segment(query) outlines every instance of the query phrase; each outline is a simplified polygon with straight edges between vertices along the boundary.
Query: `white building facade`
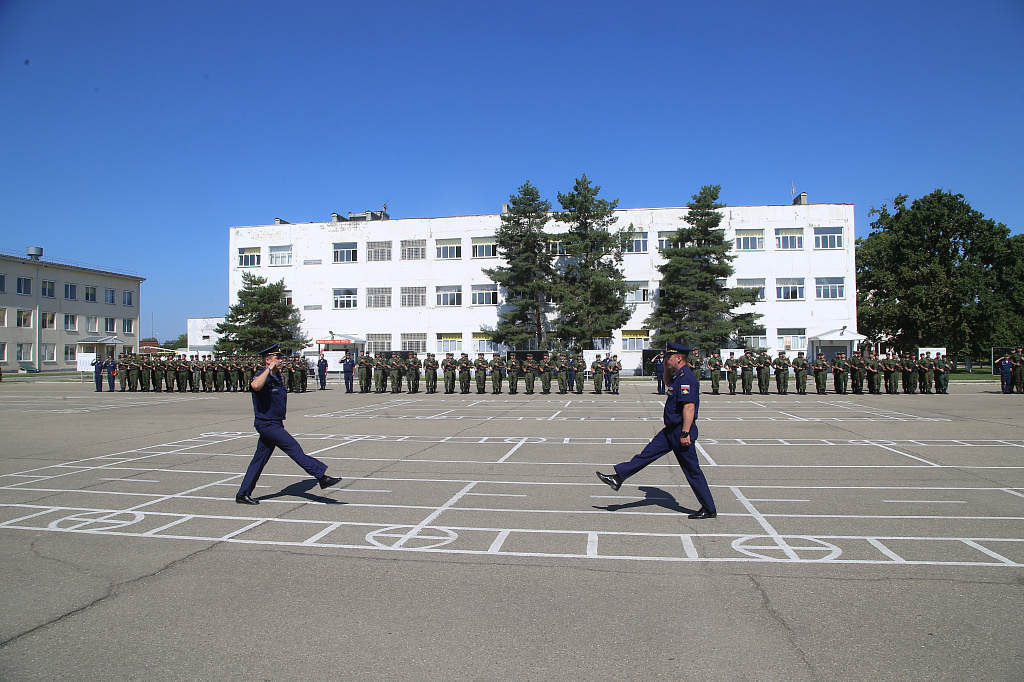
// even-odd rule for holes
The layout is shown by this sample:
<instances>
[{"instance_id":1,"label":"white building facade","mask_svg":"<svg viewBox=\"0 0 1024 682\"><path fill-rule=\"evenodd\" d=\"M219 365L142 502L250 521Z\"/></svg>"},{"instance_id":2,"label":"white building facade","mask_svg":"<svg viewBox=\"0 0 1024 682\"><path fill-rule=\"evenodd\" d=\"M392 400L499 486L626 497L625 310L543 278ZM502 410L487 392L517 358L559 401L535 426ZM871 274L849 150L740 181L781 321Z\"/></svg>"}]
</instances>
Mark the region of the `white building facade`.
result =
<instances>
[{"instance_id":1,"label":"white building facade","mask_svg":"<svg viewBox=\"0 0 1024 682\"><path fill-rule=\"evenodd\" d=\"M42 259L42 248L29 247L26 257L0 252L0 364L5 372L23 370L73 370L77 368L78 355L84 353L104 357L115 356L122 351L135 351L139 348L140 300L142 278L127 271L106 270L57 259Z\"/></svg>"},{"instance_id":2,"label":"white building facade","mask_svg":"<svg viewBox=\"0 0 1024 682\"><path fill-rule=\"evenodd\" d=\"M274 282L283 279L291 302L301 310L303 331L315 342L345 337L355 350L474 353L504 350L492 344L488 330L495 328L504 294L481 270L502 264L493 238L500 226L500 214L387 220L386 214L356 214L351 221L334 214L331 222L232 227L229 240L230 300L234 305L246 270ZM746 338L746 345L787 351L792 358L798 350L814 351L818 337L829 355L838 350L852 351L857 336L853 204L795 204L774 206L737 206L722 209L725 237L733 243L734 273L726 285L759 288L763 297L752 309L761 314L762 333ZM656 266L663 261L657 246L685 224L686 207L618 210L616 227L633 225L634 236L622 267L632 289L626 301L634 312L628 324L596 342L600 348L619 355L627 374L641 364L642 349L648 348L653 331L644 327L660 282ZM552 234L566 228L553 221L547 224Z\"/></svg>"}]
</instances>

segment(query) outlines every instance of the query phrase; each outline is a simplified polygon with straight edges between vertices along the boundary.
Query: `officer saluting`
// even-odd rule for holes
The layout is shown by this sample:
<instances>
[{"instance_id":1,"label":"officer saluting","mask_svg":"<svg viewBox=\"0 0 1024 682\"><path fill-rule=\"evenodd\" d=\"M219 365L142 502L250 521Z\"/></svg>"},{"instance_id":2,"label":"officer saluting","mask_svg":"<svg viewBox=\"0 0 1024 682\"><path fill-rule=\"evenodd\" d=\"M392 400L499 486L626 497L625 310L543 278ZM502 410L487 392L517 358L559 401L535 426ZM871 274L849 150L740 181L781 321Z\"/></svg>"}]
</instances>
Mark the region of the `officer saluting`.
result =
<instances>
[{"instance_id":1,"label":"officer saluting","mask_svg":"<svg viewBox=\"0 0 1024 682\"><path fill-rule=\"evenodd\" d=\"M255 376L250 385L255 418L254 425L260 436L256 450L235 499L238 504L259 504L251 495L262 472L275 448L280 448L301 467L318 481L321 489L336 485L342 479L326 475L327 464L305 454L299 444L283 427L283 421L286 417L287 389L280 377L281 353L278 343L260 352L264 359L264 368Z\"/></svg>"},{"instance_id":2,"label":"officer saluting","mask_svg":"<svg viewBox=\"0 0 1024 682\"><path fill-rule=\"evenodd\" d=\"M614 465L615 473L609 475L597 472L598 478L617 492L625 480L670 451L674 452L690 486L701 506L700 510L689 515L689 519L702 519L717 518L716 507L704 475L700 468L695 449L698 432L696 422L699 409L699 384L687 362L691 348L669 341L665 352L667 396L664 411L664 427L644 449L630 461Z\"/></svg>"}]
</instances>

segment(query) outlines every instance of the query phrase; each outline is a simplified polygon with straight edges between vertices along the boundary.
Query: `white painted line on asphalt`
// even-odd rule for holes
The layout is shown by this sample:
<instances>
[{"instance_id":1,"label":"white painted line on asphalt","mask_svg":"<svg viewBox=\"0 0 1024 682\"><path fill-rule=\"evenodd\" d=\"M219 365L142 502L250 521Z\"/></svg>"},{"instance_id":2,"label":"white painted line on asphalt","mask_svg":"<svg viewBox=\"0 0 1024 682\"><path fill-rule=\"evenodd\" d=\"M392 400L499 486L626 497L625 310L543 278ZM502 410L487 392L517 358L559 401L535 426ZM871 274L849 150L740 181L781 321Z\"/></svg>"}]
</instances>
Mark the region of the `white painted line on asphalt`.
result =
<instances>
[{"instance_id":1,"label":"white painted line on asphalt","mask_svg":"<svg viewBox=\"0 0 1024 682\"><path fill-rule=\"evenodd\" d=\"M261 525L267 522L267 519L259 519L237 530L217 538L222 541L226 541L251 529Z\"/></svg>"},{"instance_id":2,"label":"white painted line on asphalt","mask_svg":"<svg viewBox=\"0 0 1024 682\"><path fill-rule=\"evenodd\" d=\"M685 554L688 559L697 559L698 555L693 540L693 536L689 535L682 535L681 538Z\"/></svg>"},{"instance_id":3,"label":"white painted line on asphalt","mask_svg":"<svg viewBox=\"0 0 1024 682\"><path fill-rule=\"evenodd\" d=\"M436 510L402 536L392 547L395 549L402 547L407 541L413 538L424 528L431 522L456 503L479 482L475 481L466 485L443 505Z\"/></svg>"},{"instance_id":4,"label":"white painted line on asphalt","mask_svg":"<svg viewBox=\"0 0 1024 682\"><path fill-rule=\"evenodd\" d=\"M1024 498L1024 492L1020 492L1009 488L1002 488L998 489L1013 495Z\"/></svg>"},{"instance_id":5,"label":"white painted line on asphalt","mask_svg":"<svg viewBox=\"0 0 1024 682\"><path fill-rule=\"evenodd\" d=\"M922 504L953 504L957 503L962 504L967 504L967 501L953 500L882 500L886 503L899 503Z\"/></svg>"},{"instance_id":6,"label":"white painted line on asphalt","mask_svg":"<svg viewBox=\"0 0 1024 682\"><path fill-rule=\"evenodd\" d=\"M589 557L593 557L598 555L598 533L594 532L587 532L587 542L586 555Z\"/></svg>"},{"instance_id":7,"label":"white painted line on asphalt","mask_svg":"<svg viewBox=\"0 0 1024 682\"><path fill-rule=\"evenodd\" d=\"M870 538L866 538L868 542L886 556L896 563L907 563L906 560L888 548L876 538L868 537Z\"/></svg>"},{"instance_id":8,"label":"white painted line on asphalt","mask_svg":"<svg viewBox=\"0 0 1024 682\"><path fill-rule=\"evenodd\" d=\"M320 539L343 525L341 522L336 522L330 524L320 531L316 533L302 542L303 545L314 545Z\"/></svg>"},{"instance_id":9,"label":"white painted line on asphalt","mask_svg":"<svg viewBox=\"0 0 1024 682\"><path fill-rule=\"evenodd\" d=\"M751 502L775 502L798 503L803 503L810 502L810 500L804 499L784 499L762 498L747 498Z\"/></svg>"},{"instance_id":10,"label":"white painted line on asphalt","mask_svg":"<svg viewBox=\"0 0 1024 682\"><path fill-rule=\"evenodd\" d=\"M518 450L521 446L527 442L527 438L522 438L512 449L496 462L502 463L508 460L508 458Z\"/></svg>"},{"instance_id":11,"label":"white painted line on asphalt","mask_svg":"<svg viewBox=\"0 0 1024 682\"><path fill-rule=\"evenodd\" d=\"M511 531L511 530L506 529L500 531L497 536L488 549L486 553L492 554L499 553L501 548Z\"/></svg>"},{"instance_id":12,"label":"white painted line on asphalt","mask_svg":"<svg viewBox=\"0 0 1024 682\"><path fill-rule=\"evenodd\" d=\"M163 525L141 534L143 536L153 536L166 529L195 518L194 516L188 515Z\"/></svg>"},{"instance_id":13,"label":"white painted line on asphalt","mask_svg":"<svg viewBox=\"0 0 1024 682\"><path fill-rule=\"evenodd\" d=\"M558 410L560 411L557 411L548 418L549 421L554 420L560 413L561 415L562 410Z\"/></svg>"},{"instance_id":14,"label":"white painted line on asphalt","mask_svg":"<svg viewBox=\"0 0 1024 682\"><path fill-rule=\"evenodd\" d=\"M967 539L963 539L960 541L969 546L982 552L987 555L1008 565L1014 565L1017 563L995 552L984 547L972 540Z\"/></svg>"},{"instance_id":15,"label":"white painted line on asphalt","mask_svg":"<svg viewBox=\"0 0 1024 682\"><path fill-rule=\"evenodd\" d=\"M918 461L922 462L931 466L936 467L943 466L924 459L916 456L901 452L895 449L883 444L875 443L876 446L895 453Z\"/></svg>"},{"instance_id":16,"label":"white painted line on asphalt","mask_svg":"<svg viewBox=\"0 0 1024 682\"><path fill-rule=\"evenodd\" d=\"M786 541L744 495L736 485L730 487L736 497L772 538L782 550L790 560L797 560L798 556Z\"/></svg>"},{"instance_id":17,"label":"white painted line on asphalt","mask_svg":"<svg viewBox=\"0 0 1024 682\"><path fill-rule=\"evenodd\" d=\"M707 461L709 466L718 466L717 464L710 456L699 442L694 443L696 449Z\"/></svg>"},{"instance_id":18,"label":"white painted line on asphalt","mask_svg":"<svg viewBox=\"0 0 1024 682\"><path fill-rule=\"evenodd\" d=\"M465 493L466 496L472 496L495 497L526 497L529 495L523 494L513 494L491 493L475 493L471 492L469 493Z\"/></svg>"},{"instance_id":19,"label":"white painted line on asphalt","mask_svg":"<svg viewBox=\"0 0 1024 682\"><path fill-rule=\"evenodd\" d=\"M98 480L109 481L118 481L135 482L154 483L158 483L161 481L155 480L140 479L128 478L101 478Z\"/></svg>"}]
</instances>

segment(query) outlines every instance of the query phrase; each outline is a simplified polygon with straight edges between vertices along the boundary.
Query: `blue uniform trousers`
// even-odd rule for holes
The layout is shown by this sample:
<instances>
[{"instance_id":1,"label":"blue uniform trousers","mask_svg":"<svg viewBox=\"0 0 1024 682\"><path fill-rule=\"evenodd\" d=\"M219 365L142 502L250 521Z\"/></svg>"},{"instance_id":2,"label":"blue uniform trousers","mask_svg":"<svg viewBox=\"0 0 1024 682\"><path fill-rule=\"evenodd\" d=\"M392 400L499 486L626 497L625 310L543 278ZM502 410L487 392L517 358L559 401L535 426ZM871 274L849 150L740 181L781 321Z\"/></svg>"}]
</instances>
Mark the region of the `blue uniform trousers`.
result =
<instances>
[{"instance_id":1,"label":"blue uniform trousers","mask_svg":"<svg viewBox=\"0 0 1024 682\"><path fill-rule=\"evenodd\" d=\"M318 380L321 390L326 390L326 372L323 373L318 373Z\"/></svg>"},{"instance_id":2,"label":"blue uniform trousers","mask_svg":"<svg viewBox=\"0 0 1024 682\"><path fill-rule=\"evenodd\" d=\"M318 479L324 475L328 466L320 461L305 454L299 444L285 429L281 421L275 421L256 419L254 425L260 436L256 451L243 479L238 494L250 497L262 472L275 448L279 448L311 476Z\"/></svg>"},{"instance_id":3,"label":"blue uniform trousers","mask_svg":"<svg viewBox=\"0 0 1024 682\"><path fill-rule=\"evenodd\" d=\"M691 445L687 448L683 448L680 442L681 426L663 428L645 448L630 461L615 465L614 469L619 478L623 481L666 454L670 451L674 453L695 496L702 506L711 511L717 510L704 474L700 468L695 446L697 435L696 427L691 427Z\"/></svg>"},{"instance_id":4,"label":"blue uniform trousers","mask_svg":"<svg viewBox=\"0 0 1024 682\"><path fill-rule=\"evenodd\" d=\"M1006 373L1001 375L1001 385L1002 393L1008 394L1013 392L1012 373Z\"/></svg>"},{"instance_id":5,"label":"blue uniform trousers","mask_svg":"<svg viewBox=\"0 0 1024 682\"><path fill-rule=\"evenodd\" d=\"M354 391L353 380L353 372L344 372L344 381L347 393L351 393Z\"/></svg>"},{"instance_id":6,"label":"blue uniform trousers","mask_svg":"<svg viewBox=\"0 0 1024 682\"><path fill-rule=\"evenodd\" d=\"M114 389L114 384L115 378L113 373L108 372L108 377L107 375L108 383L108 390L112 392Z\"/></svg>"},{"instance_id":7,"label":"blue uniform trousers","mask_svg":"<svg viewBox=\"0 0 1024 682\"><path fill-rule=\"evenodd\" d=\"M102 371L94 372L95 383L96 387L95 392L102 392L103 376Z\"/></svg>"}]
</instances>

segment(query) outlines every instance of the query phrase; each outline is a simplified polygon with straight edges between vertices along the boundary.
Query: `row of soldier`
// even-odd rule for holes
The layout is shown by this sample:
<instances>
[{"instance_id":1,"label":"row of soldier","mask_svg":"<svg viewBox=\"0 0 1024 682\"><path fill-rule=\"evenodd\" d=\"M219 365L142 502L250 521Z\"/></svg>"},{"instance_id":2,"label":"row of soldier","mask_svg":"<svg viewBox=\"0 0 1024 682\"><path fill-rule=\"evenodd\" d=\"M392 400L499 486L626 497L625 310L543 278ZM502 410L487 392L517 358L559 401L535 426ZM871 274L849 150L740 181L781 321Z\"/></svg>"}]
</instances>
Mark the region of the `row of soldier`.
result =
<instances>
[{"instance_id":1,"label":"row of soldier","mask_svg":"<svg viewBox=\"0 0 1024 682\"><path fill-rule=\"evenodd\" d=\"M101 390L99 376L102 370L108 371L110 377L116 377L121 392L224 392L247 391L254 375L263 368L263 360L257 356L224 356L204 355L194 360L168 356L156 356L122 353L116 361L112 358L102 362L102 369L98 369L94 361L93 366L97 373L97 390ZM308 363L303 357L284 358L281 367L281 376L290 392L303 392L307 390L310 371Z\"/></svg>"},{"instance_id":2,"label":"row of soldier","mask_svg":"<svg viewBox=\"0 0 1024 682\"><path fill-rule=\"evenodd\" d=\"M414 352L403 358L396 352L378 354L364 354L354 363L359 392L402 393L404 382L410 393L418 393L422 372L426 393L437 393L439 375L442 380L445 394L454 394L457 382L462 394L469 394L474 378L478 395L486 392L489 377L492 394L501 394L507 379L509 394L518 394L520 379L524 380L525 394L533 394L538 380L541 384L541 394L549 394L554 383L559 394L583 393L588 366L582 353L538 353L539 359L535 359L533 354L527 354L522 361L514 354L506 360L497 352L489 362L481 352L474 361L464 352L458 360L451 351L440 361L430 352L422 362ZM607 353L604 359L597 357L589 365L595 392L618 394L621 365L617 357Z\"/></svg>"},{"instance_id":3,"label":"row of soldier","mask_svg":"<svg viewBox=\"0 0 1024 682\"><path fill-rule=\"evenodd\" d=\"M730 351L729 358L723 359L718 351L705 360L698 355L691 355L690 363L699 378L702 367L706 367L710 375L713 395L720 394L721 370L725 370L730 393L735 396L738 385L743 394L750 395L756 377L759 393L765 395L769 394L771 374L774 373L777 393L781 395L789 394L789 370L794 370L797 394L806 395L809 374L813 377L817 394L824 395L827 391L828 373L832 373L834 393L864 395L866 385L868 394L899 394L902 381L903 394L948 394L949 373L955 368L951 361L938 352L933 357L930 351L922 355L914 353L877 355L873 350L866 356L862 353L855 353L847 359L845 352L839 352L829 362L821 351L813 361L808 360L800 350L791 361L785 351L779 351L778 357L773 359L763 350L756 352L747 348L736 358L736 351ZM659 378L659 393L663 392L659 368L661 356L655 358L655 372Z\"/></svg>"}]
</instances>

